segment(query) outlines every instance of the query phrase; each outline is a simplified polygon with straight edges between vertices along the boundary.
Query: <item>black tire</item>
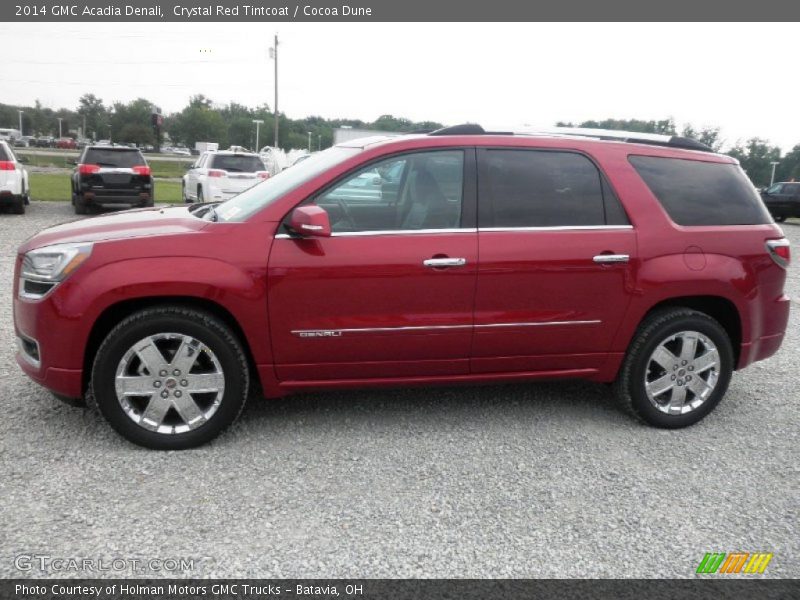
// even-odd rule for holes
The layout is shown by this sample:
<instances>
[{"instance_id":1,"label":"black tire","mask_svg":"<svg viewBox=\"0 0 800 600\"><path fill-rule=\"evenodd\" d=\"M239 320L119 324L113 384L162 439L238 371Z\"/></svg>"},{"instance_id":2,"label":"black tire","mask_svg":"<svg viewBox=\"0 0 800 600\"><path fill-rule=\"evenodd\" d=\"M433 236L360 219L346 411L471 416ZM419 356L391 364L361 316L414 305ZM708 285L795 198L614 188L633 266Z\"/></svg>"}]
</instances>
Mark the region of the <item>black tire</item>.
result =
<instances>
[{"instance_id":1,"label":"black tire","mask_svg":"<svg viewBox=\"0 0 800 600\"><path fill-rule=\"evenodd\" d=\"M629 348L615 384L615 394L625 410L646 423L661 428L681 428L697 423L713 410L723 397L729 384L734 366L734 352L729 336L723 327L713 318L703 313L686 308L671 308L652 312L641 324ZM716 383L710 394L699 406L684 414L667 414L655 407L648 397L645 382L651 357L658 346L674 335L691 330L705 336L715 345L719 356L719 364Z\"/></svg>"},{"instance_id":2,"label":"black tire","mask_svg":"<svg viewBox=\"0 0 800 600\"><path fill-rule=\"evenodd\" d=\"M25 213L24 196L20 195L13 198L11 205L11 213L20 215Z\"/></svg>"},{"instance_id":3,"label":"black tire","mask_svg":"<svg viewBox=\"0 0 800 600\"><path fill-rule=\"evenodd\" d=\"M174 306L163 306L143 310L126 318L111 331L101 345L94 360L88 398L90 405L94 405L114 429L131 442L151 449L176 450L192 448L207 443L233 423L243 410L249 389L249 375L247 359L241 344L228 327L212 315L198 310ZM217 357L224 379L224 389L219 407L203 424L182 433L160 433L146 429L127 415L117 397L115 383L117 370L125 354L138 342L146 337L166 333L175 333L190 336L206 346Z\"/></svg>"},{"instance_id":4,"label":"black tire","mask_svg":"<svg viewBox=\"0 0 800 600\"><path fill-rule=\"evenodd\" d=\"M197 203L203 203L204 201L203 192L201 187L198 187L197 192Z\"/></svg>"},{"instance_id":5,"label":"black tire","mask_svg":"<svg viewBox=\"0 0 800 600\"><path fill-rule=\"evenodd\" d=\"M81 194L73 194L73 202L75 213L79 215L84 215L88 214L88 207Z\"/></svg>"},{"instance_id":6,"label":"black tire","mask_svg":"<svg viewBox=\"0 0 800 600\"><path fill-rule=\"evenodd\" d=\"M182 183L181 190L182 195L182 199L185 204L188 204L192 203L192 200L188 198L186 191L186 188L185 183Z\"/></svg>"},{"instance_id":7,"label":"black tire","mask_svg":"<svg viewBox=\"0 0 800 600\"><path fill-rule=\"evenodd\" d=\"M778 215L780 216L775 216L773 217L776 222L781 223L785 221L787 217L784 215Z\"/></svg>"}]
</instances>

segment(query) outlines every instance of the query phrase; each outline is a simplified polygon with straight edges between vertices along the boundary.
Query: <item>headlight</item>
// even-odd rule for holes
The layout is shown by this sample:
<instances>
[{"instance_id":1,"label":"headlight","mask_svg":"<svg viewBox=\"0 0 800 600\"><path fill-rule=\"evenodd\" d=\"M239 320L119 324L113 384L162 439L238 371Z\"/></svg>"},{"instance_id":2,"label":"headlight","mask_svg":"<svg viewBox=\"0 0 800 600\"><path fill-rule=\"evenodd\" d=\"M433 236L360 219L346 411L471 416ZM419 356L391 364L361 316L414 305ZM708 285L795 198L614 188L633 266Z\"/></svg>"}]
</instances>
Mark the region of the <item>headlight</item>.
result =
<instances>
[{"instance_id":1,"label":"headlight","mask_svg":"<svg viewBox=\"0 0 800 600\"><path fill-rule=\"evenodd\" d=\"M93 247L93 243L72 243L70 244L60 244L39 248L26 253L23 260L20 277L20 296L27 298L41 298L78 268L90 255Z\"/></svg>"}]
</instances>

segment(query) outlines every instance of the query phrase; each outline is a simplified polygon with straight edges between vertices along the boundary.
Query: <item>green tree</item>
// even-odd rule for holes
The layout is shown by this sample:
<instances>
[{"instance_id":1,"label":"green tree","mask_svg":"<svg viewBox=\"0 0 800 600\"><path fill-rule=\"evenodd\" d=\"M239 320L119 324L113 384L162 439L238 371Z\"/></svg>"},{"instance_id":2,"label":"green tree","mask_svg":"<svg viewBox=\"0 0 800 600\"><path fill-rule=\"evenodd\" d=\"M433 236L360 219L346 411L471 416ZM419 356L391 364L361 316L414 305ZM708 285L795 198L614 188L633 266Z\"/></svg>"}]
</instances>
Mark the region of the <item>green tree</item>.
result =
<instances>
[{"instance_id":1,"label":"green tree","mask_svg":"<svg viewBox=\"0 0 800 600\"><path fill-rule=\"evenodd\" d=\"M79 105L77 111L78 116L81 117L81 128L84 121L86 130L82 133L85 137L96 136L101 136L103 132L107 131L109 120L109 114L101 99L96 97L93 93L83 94L79 100Z\"/></svg>"},{"instance_id":2,"label":"green tree","mask_svg":"<svg viewBox=\"0 0 800 600\"><path fill-rule=\"evenodd\" d=\"M772 162L779 161L781 157L780 148L770 145L768 141L758 137L747 140L744 146L740 143L733 147L727 154L739 160L740 164L754 184L759 187L769 185L772 171Z\"/></svg>"}]
</instances>

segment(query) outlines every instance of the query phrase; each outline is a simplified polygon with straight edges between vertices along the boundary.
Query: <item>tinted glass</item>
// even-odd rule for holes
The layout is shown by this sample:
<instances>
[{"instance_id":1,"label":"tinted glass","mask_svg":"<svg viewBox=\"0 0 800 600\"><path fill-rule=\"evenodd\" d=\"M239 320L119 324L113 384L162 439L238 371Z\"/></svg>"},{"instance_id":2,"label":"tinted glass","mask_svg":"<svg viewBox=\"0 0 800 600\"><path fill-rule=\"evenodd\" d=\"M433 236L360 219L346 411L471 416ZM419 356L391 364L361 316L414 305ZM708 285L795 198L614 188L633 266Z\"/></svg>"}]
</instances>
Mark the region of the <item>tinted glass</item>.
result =
<instances>
[{"instance_id":1,"label":"tinted glass","mask_svg":"<svg viewBox=\"0 0 800 600\"><path fill-rule=\"evenodd\" d=\"M10 160L9 156L4 146L5 145L0 144L0 161L6 161Z\"/></svg>"},{"instance_id":2,"label":"tinted glass","mask_svg":"<svg viewBox=\"0 0 800 600\"><path fill-rule=\"evenodd\" d=\"M234 172L245 172L250 173L267 170L259 157L255 156L219 155L212 155L209 167Z\"/></svg>"},{"instance_id":3,"label":"tinted glass","mask_svg":"<svg viewBox=\"0 0 800 600\"><path fill-rule=\"evenodd\" d=\"M771 219L756 190L738 165L727 163L715 163L693 160L638 156L630 156L629 160L674 222L680 225L741 225L770 223Z\"/></svg>"},{"instance_id":4,"label":"tinted glass","mask_svg":"<svg viewBox=\"0 0 800 600\"><path fill-rule=\"evenodd\" d=\"M287 169L239 194L217 207L217 214L220 220L231 222L243 221L291 191L360 152L359 148L344 148L334 147L315 154L310 158L291 168Z\"/></svg>"},{"instance_id":5,"label":"tinted glass","mask_svg":"<svg viewBox=\"0 0 800 600\"><path fill-rule=\"evenodd\" d=\"M491 226L498 227L598 226L605 223L601 174L589 159L579 154L565 152L504 150L488 150L486 167L488 192L492 203L493 219Z\"/></svg>"},{"instance_id":6,"label":"tinted glass","mask_svg":"<svg viewBox=\"0 0 800 600\"><path fill-rule=\"evenodd\" d=\"M448 229L460 227L463 186L464 156L462 150L452 151L437 151L403 155L382 161L355 173L319 197L316 202L328 212L334 232L437 229Z\"/></svg>"},{"instance_id":7,"label":"tinted glass","mask_svg":"<svg viewBox=\"0 0 800 600\"><path fill-rule=\"evenodd\" d=\"M800 194L800 183L793 183L789 184L785 184L784 189L784 193L790 195L796 195Z\"/></svg>"},{"instance_id":8,"label":"tinted glass","mask_svg":"<svg viewBox=\"0 0 800 600\"><path fill-rule=\"evenodd\" d=\"M102 167L112 167L127 168L146 164L145 160L138 150L121 150L88 148L82 161L86 164L96 164Z\"/></svg>"}]
</instances>

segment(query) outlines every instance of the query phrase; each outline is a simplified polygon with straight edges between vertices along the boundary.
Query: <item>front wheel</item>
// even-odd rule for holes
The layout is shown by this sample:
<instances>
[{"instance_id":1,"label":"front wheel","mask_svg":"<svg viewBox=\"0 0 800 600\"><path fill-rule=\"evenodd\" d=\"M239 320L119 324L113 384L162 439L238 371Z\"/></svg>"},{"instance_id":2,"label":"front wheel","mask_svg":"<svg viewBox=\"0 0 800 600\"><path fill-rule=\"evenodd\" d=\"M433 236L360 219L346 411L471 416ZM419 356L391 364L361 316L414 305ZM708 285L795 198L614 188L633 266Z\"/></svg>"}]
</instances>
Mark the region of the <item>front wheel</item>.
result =
<instances>
[{"instance_id":1,"label":"front wheel","mask_svg":"<svg viewBox=\"0 0 800 600\"><path fill-rule=\"evenodd\" d=\"M143 310L126 318L109 333L97 353L92 371L90 400L115 430L133 443L153 449L178 450L199 446L213 439L236 419L244 407L249 385L248 365L242 345L226 325L208 313L186 308L165 306Z\"/></svg>"},{"instance_id":2,"label":"front wheel","mask_svg":"<svg viewBox=\"0 0 800 600\"><path fill-rule=\"evenodd\" d=\"M734 354L729 335L717 321L704 313L684 308L676 308L655 312L642 323L630 347L615 385L617 397L630 412L650 425L665 428L679 428L694 424L710 413L723 397L730 381L734 365Z\"/></svg>"}]
</instances>

